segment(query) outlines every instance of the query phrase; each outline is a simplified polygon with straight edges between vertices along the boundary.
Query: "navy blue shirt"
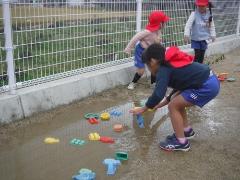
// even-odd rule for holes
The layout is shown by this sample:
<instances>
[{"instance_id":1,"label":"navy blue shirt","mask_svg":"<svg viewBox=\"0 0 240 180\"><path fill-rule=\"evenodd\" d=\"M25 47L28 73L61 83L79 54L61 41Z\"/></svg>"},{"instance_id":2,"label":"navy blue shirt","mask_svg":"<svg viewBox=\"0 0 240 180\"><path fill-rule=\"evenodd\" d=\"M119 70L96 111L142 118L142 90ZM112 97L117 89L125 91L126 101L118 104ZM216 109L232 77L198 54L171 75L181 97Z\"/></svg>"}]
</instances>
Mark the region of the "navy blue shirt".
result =
<instances>
[{"instance_id":1,"label":"navy blue shirt","mask_svg":"<svg viewBox=\"0 0 240 180\"><path fill-rule=\"evenodd\" d=\"M210 69L208 65L207 65L194 62L193 63L184 67L180 68L176 68L169 66L163 66L165 65L160 66L158 71L156 75L156 85L155 89L153 93L146 103L147 108L154 108L164 97L166 93L168 87L170 87L179 91L182 91L188 89L197 89L201 87L203 83L207 80L210 74Z\"/></svg>"}]
</instances>

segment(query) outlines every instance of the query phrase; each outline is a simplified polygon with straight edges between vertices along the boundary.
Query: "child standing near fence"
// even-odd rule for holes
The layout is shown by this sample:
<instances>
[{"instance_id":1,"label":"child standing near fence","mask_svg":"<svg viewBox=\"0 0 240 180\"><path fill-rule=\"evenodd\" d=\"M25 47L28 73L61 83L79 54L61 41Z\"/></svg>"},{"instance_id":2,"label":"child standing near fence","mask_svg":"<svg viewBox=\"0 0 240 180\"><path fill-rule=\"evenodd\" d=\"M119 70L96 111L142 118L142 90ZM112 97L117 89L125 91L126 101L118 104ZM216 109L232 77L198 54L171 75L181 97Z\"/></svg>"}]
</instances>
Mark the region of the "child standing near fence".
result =
<instances>
[{"instance_id":1,"label":"child standing near fence","mask_svg":"<svg viewBox=\"0 0 240 180\"><path fill-rule=\"evenodd\" d=\"M171 151L187 151L191 148L188 139L194 138L195 133L187 121L186 107L197 106L202 107L217 96L220 88L220 84L217 77L210 69L208 65L195 62L193 62L193 57L181 51L176 47L171 47L166 51L162 45L158 44L151 44L144 52L142 56L143 60L147 65L152 74L156 76L156 86L153 93L149 98L144 107L131 110L130 112L134 114L141 114L150 109L154 108L155 109L160 107L162 103L160 103L164 97L169 86L177 91L174 97L164 105L168 104L169 113L172 124L174 130L173 134L166 137L165 141L160 142L160 148Z\"/></svg>"},{"instance_id":2,"label":"child standing near fence","mask_svg":"<svg viewBox=\"0 0 240 180\"><path fill-rule=\"evenodd\" d=\"M195 61L201 63L203 63L205 52L207 48L207 40L211 39L214 43L216 36L215 28L212 16L212 3L207 0L196 0L195 4L196 4L197 8L196 8L195 12L192 12L186 24L184 32L184 39L187 44L191 38L191 46L194 50L195 54ZM206 9L209 8L209 11Z\"/></svg>"},{"instance_id":3,"label":"child standing near fence","mask_svg":"<svg viewBox=\"0 0 240 180\"><path fill-rule=\"evenodd\" d=\"M161 33L160 30L169 19L170 18L163 13L165 12L159 11L152 11L148 19L149 21L144 31L139 32L132 38L127 46L124 51L126 53L130 55L131 51L134 47L135 45L134 60L134 64L137 69L137 70L132 81L128 86L129 91L134 89L136 84L141 77L144 73L145 69L145 66L141 58L143 51L150 45L154 43L158 43L162 42L160 37ZM151 74L151 84L155 83L155 78Z\"/></svg>"}]
</instances>

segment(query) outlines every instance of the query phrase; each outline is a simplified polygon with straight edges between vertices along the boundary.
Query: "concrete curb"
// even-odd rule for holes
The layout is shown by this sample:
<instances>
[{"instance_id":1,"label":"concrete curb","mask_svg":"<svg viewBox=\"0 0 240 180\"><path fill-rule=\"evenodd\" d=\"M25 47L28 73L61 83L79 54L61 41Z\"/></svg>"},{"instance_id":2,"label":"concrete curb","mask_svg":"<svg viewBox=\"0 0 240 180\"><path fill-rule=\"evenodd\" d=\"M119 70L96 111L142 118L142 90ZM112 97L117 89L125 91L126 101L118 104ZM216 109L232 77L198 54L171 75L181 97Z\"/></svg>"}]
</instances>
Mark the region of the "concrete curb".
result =
<instances>
[{"instance_id":1,"label":"concrete curb","mask_svg":"<svg viewBox=\"0 0 240 180\"><path fill-rule=\"evenodd\" d=\"M62 105L71 103L92 95L117 86L120 85L126 85L131 81L134 74L134 70L133 63L128 63L107 68L96 71L83 74L42 84L32 87L17 90L17 95L9 95L6 93L0 95L0 123L10 123L10 122L28 117L35 113L44 111L52 109ZM219 38L215 43L210 44L207 52L207 56L219 53L226 53L240 46L240 36L228 36L223 38ZM189 46L185 46L181 48L188 52L192 52Z\"/></svg>"}]
</instances>

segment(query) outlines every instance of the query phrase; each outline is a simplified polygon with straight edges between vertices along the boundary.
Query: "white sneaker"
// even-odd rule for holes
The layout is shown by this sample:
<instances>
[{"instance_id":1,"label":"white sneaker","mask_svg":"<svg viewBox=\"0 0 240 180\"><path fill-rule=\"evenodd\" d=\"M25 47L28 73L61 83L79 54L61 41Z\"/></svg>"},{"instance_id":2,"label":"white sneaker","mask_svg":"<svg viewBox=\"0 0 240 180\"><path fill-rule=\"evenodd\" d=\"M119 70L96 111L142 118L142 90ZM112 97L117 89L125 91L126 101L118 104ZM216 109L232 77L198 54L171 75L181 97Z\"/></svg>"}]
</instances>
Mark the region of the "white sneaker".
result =
<instances>
[{"instance_id":1,"label":"white sneaker","mask_svg":"<svg viewBox=\"0 0 240 180\"><path fill-rule=\"evenodd\" d=\"M127 89L128 87L128 90L133 90L135 88L136 84L132 82L128 85Z\"/></svg>"}]
</instances>

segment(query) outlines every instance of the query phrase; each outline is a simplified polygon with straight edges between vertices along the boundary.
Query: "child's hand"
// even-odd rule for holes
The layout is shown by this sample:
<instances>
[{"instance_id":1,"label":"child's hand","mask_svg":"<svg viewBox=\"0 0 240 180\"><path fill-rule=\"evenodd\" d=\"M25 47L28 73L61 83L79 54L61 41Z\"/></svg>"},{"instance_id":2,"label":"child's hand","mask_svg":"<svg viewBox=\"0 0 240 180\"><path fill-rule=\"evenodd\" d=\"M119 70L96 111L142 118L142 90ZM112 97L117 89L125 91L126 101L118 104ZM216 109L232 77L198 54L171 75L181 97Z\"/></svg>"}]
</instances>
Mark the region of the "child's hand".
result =
<instances>
[{"instance_id":1,"label":"child's hand","mask_svg":"<svg viewBox=\"0 0 240 180\"><path fill-rule=\"evenodd\" d=\"M146 107L139 107L135 108L131 110L130 109L130 113L134 114L135 115L145 113L143 112L147 111L148 108Z\"/></svg>"},{"instance_id":2,"label":"child's hand","mask_svg":"<svg viewBox=\"0 0 240 180\"><path fill-rule=\"evenodd\" d=\"M129 55L131 55L131 50L127 49L124 49L124 52Z\"/></svg>"},{"instance_id":3,"label":"child's hand","mask_svg":"<svg viewBox=\"0 0 240 180\"><path fill-rule=\"evenodd\" d=\"M188 36L184 36L184 41L185 43L189 43L190 41L190 37Z\"/></svg>"}]
</instances>

